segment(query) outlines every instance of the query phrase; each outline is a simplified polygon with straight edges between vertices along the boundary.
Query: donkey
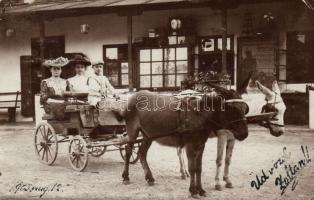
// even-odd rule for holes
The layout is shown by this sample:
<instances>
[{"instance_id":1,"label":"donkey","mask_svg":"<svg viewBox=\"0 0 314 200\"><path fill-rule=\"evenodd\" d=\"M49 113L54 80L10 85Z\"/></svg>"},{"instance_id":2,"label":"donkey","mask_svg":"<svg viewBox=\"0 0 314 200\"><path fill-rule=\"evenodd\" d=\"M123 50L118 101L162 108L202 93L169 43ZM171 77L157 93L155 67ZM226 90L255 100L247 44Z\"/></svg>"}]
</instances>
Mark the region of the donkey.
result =
<instances>
[{"instance_id":1,"label":"donkey","mask_svg":"<svg viewBox=\"0 0 314 200\"><path fill-rule=\"evenodd\" d=\"M270 119L261 124L270 130L270 134L277 137L281 136L285 132L284 123L284 115L286 107L280 94L280 90L276 81L273 82L271 90L264 86L258 81L255 81L256 87L263 93L254 93L252 88L246 87L247 93L243 93L242 96L243 100L247 103L249 107L249 111L245 117L255 116L263 112L275 112L276 114ZM221 169L224 150L226 148L225 162L223 179L226 183L226 188L232 188L233 186L231 181L229 177L229 169L231 161L232 153L235 144L235 140L234 136L232 132L226 128L224 128L216 131L217 141L217 155L216 164L215 187L216 190L222 190L219 177ZM189 175L188 174L185 168L184 159L182 153L182 147L177 147L178 157L179 155L181 177L184 178ZM225 89L217 86L216 85L216 89L221 90ZM247 83L249 83L250 78L249 76Z\"/></svg>"},{"instance_id":2,"label":"donkey","mask_svg":"<svg viewBox=\"0 0 314 200\"><path fill-rule=\"evenodd\" d=\"M128 136L128 143L126 146L126 152L124 170L122 174L124 184L128 184L130 180L129 177L129 161L134 143L141 131L143 137L143 141L140 147L139 154L140 159L144 172L146 181L149 185L153 185L155 181L146 159L148 150L154 140L161 144L174 147L181 145L186 146L186 153L188 160L188 169L191 176L189 191L193 197L207 195L201 184L202 158L205 145L210 131L215 131L228 124L228 129L232 130L234 134L234 138L242 141L248 136L248 130L245 115L248 109L246 103L240 101L241 97L238 93L234 92L228 91L223 95L227 99L223 109L219 106L221 102L221 98L216 95L210 95L206 94L202 96L200 101L192 100L183 100L178 101L178 98L171 96L165 96L146 91L140 91L129 97L126 108L121 112L115 114L124 119L126 123L126 129ZM227 103L232 99L237 99L237 102ZM211 110L204 109L210 105L213 105Z\"/></svg>"}]
</instances>

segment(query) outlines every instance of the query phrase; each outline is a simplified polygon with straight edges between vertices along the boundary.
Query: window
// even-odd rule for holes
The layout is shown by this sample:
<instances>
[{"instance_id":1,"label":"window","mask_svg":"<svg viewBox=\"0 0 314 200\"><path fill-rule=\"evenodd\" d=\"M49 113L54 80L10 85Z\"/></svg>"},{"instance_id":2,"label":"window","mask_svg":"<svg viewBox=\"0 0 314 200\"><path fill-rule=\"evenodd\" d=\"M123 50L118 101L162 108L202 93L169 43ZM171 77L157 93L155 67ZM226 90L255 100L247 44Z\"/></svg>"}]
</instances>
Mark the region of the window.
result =
<instances>
[{"instance_id":1,"label":"window","mask_svg":"<svg viewBox=\"0 0 314 200\"><path fill-rule=\"evenodd\" d=\"M169 88L180 87L183 80L187 77L188 73L188 47L171 47L169 48L163 48L141 49L139 51L139 88L162 88L164 87Z\"/></svg>"},{"instance_id":2,"label":"window","mask_svg":"<svg viewBox=\"0 0 314 200\"><path fill-rule=\"evenodd\" d=\"M112 85L116 87L125 87L129 84L128 71L128 61L127 63L128 57L127 44L118 44L116 45L104 45L103 48L103 58L105 65L104 69L104 73L108 78Z\"/></svg>"},{"instance_id":3,"label":"window","mask_svg":"<svg viewBox=\"0 0 314 200\"><path fill-rule=\"evenodd\" d=\"M306 32L291 32L287 33L287 67L286 69L287 83L304 83L313 82L314 78L314 72L313 68L314 58L314 31L308 31Z\"/></svg>"},{"instance_id":4,"label":"window","mask_svg":"<svg viewBox=\"0 0 314 200\"><path fill-rule=\"evenodd\" d=\"M220 73L222 70L222 36L220 35L216 35L214 36L204 36L200 37L198 41L199 51L199 55L198 59L199 63L199 72L201 72L206 73L210 71L214 71ZM227 38L227 72L231 77L230 76L231 82L231 84L234 84L234 39L232 35L228 35Z\"/></svg>"}]
</instances>

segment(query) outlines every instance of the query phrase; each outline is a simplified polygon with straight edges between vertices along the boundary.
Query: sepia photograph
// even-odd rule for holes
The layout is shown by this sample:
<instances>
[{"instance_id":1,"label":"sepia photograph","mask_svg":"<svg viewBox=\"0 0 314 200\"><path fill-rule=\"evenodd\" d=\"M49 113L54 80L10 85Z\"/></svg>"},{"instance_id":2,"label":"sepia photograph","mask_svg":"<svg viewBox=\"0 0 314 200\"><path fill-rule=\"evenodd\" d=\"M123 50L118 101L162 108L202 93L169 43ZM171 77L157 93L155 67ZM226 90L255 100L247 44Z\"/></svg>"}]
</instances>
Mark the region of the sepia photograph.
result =
<instances>
[{"instance_id":1,"label":"sepia photograph","mask_svg":"<svg viewBox=\"0 0 314 200\"><path fill-rule=\"evenodd\" d=\"M0 200L20 199L105 200L172 200L193 199L216 200L314 200L314 165L312 161L314 153L314 0L0 0Z\"/></svg>"}]
</instances>

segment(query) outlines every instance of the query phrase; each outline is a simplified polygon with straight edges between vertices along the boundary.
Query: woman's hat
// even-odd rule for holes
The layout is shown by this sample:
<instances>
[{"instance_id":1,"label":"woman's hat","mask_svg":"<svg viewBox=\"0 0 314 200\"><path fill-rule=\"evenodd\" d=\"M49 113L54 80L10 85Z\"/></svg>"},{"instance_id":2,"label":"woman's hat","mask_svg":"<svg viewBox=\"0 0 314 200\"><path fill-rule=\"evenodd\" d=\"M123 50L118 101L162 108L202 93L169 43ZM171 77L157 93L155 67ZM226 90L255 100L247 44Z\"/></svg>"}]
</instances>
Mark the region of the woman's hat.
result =
<instances>
[{"instance_id":1,"label":"woman's hat","mask_svg":"<svg viewBox=\"0 0 314 200\"><path fill-rule=\"evenodd\" d=\"M100 65L104 66L104 62L102 61L95 61L97 62L93 62L92 65L92 66L96 66Z\"/></svg>"},{"instance_id":2,"label":"woman's hat","mask_svg":"<svg viewBox=\"0 0 314 200\"><path fill-rule=\"evenodd\" d=\"M74 64L82 64L86 66L87 66L91 65L91 63L88 57L83 55L78 54L77 56L76 54L70 62Z\"/></svg>"},{"instance_id":3,"label":"woman's hat","mask_svg":"<svg viewBox=\"0 0 314 200\"><path fill-rule=\"evenodd\" d=\"M59 58L46 60L43 62L43 66L50 67L48 68L53 67L62 67L66 66L69 62L70 61L66 58L62 57L57 57Z\"/></svg>"}]
</instances>

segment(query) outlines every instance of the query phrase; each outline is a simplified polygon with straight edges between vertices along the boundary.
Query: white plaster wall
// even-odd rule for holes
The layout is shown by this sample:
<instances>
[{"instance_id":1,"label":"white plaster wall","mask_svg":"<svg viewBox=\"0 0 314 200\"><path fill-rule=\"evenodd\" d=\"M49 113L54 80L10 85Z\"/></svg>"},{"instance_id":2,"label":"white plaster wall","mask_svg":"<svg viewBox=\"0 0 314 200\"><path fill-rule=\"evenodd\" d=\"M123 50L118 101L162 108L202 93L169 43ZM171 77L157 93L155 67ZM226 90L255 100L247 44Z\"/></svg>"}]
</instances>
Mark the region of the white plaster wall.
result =
<instances>
[{"instance_id":1,"label":"white plaster wall","mask_svg":"<svg viewBox=\"0 0 314 200\"><path fill-rule=\"evenodd\" d=\"M105 15L94 15L71 18L62 18L46 22L46 35L49 36L65 35L65 48L67 53L74 52L82 52L87 54L91 60L102 60L102 46L105 44L119 44L127 42L126 17L119 16L116 14L109 14ZM34 23L23 21L15 22L9 25L17 30L15 38L7 38L0 34L0 71L5 75L0 77L0 92L8 92L20 90L20 55L31 55L31 50L30 43L32 37L39 37L39 32L38 25ZM313 15L313 13L305 12L303 9L297 10L287 4L279 4L275 7L270 4L265 4L240 6L239 8L228 11L228 34L233 34L235 37L234 45L235 59L235 69L237 61L237 37L241 35L243 17L244 13L248 10L254 14L256 24L266 12L271 11L277 19L281 30L280 37L280 45L285 49L286 37L286 31L299 30L314 30L314 25L311 27L312 20L305 21L301 19L307 19L304 15ZM168 20L170 16L190 17L195 20L196 31L198 35L202 36L211 35L217 35L221 34L221 17L219 11L215 11L208 8L200 8L196 9L184 9L176 10L154 11L145 12L141 15L133 17L133 38L142 37L147 35L147 30L153 28L164 27L168 25ZM80 34L80 26L83 22L89 24L90 30L88 34ZM0 23L0 31L2 32L7 27L4 23ZM294 88L302 90L304 87L304 83Z\"/></svg>"}]
</instances>

